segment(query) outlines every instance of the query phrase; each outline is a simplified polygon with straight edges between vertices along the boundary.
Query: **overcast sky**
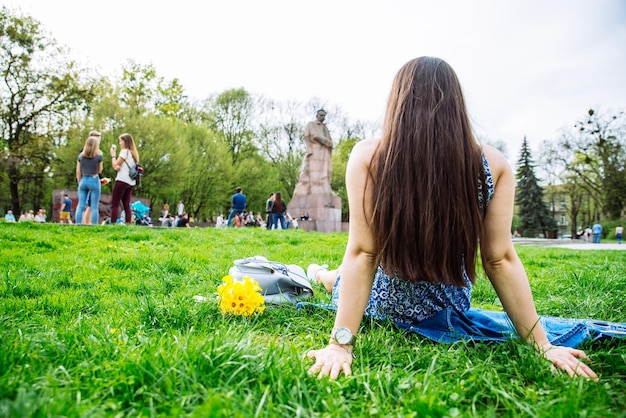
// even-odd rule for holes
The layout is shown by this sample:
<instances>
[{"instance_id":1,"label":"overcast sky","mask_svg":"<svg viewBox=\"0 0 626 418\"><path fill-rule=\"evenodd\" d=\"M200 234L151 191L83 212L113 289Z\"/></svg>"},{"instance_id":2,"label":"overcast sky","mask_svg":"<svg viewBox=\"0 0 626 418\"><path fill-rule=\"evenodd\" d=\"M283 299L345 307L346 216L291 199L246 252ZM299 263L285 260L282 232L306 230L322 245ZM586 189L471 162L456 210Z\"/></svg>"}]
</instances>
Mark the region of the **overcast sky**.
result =
<instances>
[{"instance_id":1,"label":"overcast sky","mask_svg":"<svg viewBox=\"0 0 626 418\"><path fill-rule=\"evenodd\" d=\"M304 102L316 96L340 108L353 119L381 122L394 73L408 60L421 55L434 55L449 61L461 80L477 135L508 144L508 159L516 161L523 136L527 136L536 155L541 140L558 138L560 129L581 119L589 108L607 112L626 109L626 0L519 0L457 0L380 0L257 1L163 0L0 0L5 5L18 8L37 19L60 43L68 46L77 60L99 67L104 75L116 75L128 60L154 65L159 76L179 79L190 97L199 99L235 87L279 101L293 99Z\"/></svg>"}]
</instances>

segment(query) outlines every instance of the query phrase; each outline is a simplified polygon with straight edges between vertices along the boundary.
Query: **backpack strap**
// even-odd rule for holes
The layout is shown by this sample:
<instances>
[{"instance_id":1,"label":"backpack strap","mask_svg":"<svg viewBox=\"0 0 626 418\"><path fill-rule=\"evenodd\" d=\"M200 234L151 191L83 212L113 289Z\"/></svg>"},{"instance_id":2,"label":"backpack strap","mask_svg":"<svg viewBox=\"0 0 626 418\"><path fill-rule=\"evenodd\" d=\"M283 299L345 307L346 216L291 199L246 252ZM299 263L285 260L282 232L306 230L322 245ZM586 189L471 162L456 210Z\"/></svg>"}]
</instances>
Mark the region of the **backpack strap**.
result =
<instances>
[{"instance_id":1,"label":"backpack strap","mask_svg":"<svg viewBox=\"0 0 626 418\"><path fill-rule=\"evenodd\" d=\"M130 171L131 169L131 168L126 159L124 157L124 161L127 166ZM136 164L135 165L136 167Z\"/></svg>"}]
</instances>

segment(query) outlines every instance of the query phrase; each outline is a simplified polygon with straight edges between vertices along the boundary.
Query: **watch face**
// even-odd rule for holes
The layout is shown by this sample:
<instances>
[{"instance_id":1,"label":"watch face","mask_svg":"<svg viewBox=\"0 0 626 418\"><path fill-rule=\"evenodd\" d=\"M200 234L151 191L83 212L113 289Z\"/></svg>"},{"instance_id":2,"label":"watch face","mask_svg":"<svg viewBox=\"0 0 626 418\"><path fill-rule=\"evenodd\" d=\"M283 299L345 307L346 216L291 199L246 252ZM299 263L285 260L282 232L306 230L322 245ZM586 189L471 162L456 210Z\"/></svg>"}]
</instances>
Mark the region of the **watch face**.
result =
<instances>
[{"instance_id":1,"label":"watch face","mask_svg":"<svg viewBox=\"0 0 626 418\"><path fill-rule=\"evenodd\" d=\"M338 343L343 344L349 344L352 338L352 334L351 331L347 328L338 328L335 333L335 339Z\"/></svg>"}]
</instances>

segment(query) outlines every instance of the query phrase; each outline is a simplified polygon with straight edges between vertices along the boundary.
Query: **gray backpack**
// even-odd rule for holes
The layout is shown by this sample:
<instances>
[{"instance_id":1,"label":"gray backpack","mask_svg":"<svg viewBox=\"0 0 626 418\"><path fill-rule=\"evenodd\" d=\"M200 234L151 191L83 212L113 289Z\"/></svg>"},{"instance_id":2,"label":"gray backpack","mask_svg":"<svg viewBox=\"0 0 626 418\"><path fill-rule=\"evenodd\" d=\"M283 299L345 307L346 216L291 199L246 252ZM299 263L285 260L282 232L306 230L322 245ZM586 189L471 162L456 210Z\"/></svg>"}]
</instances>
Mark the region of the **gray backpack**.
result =
<instances>
[{"instance_id":1,"label":"gray backpack","mask_svg":"<svg viewBox=\"0 0 626 418\"><path fill-rule=\"evenodd\" d=\"M269 261L264 257L260 256L255 256L248 258L240 259L234 261L234 266L230 268L229 274L237 279L241 279L245 276L251 277L257 281L262 289L261 293L264 297L266 304L272 304L276 305L287 304L295 304L304 299L311 297L314 293L313 288L304 271L301 267L293 264L287 265L279 262Z\"/></svg>"}]
</instances>

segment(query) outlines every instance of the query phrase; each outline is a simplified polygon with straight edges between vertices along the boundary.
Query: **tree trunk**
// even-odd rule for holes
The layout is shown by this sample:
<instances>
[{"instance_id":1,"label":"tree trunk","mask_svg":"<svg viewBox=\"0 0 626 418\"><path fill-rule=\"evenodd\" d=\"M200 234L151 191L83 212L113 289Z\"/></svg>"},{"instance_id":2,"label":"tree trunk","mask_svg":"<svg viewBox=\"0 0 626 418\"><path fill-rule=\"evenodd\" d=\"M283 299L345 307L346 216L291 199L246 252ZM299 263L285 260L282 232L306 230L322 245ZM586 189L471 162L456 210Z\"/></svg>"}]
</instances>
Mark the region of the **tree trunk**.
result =
<instances>
[{"instance_id":1,"label":"tree trunk","mask_svg":"<svg viewBox=\"0 0 626 418\"><path fill-rule=\"evenodd\" d=\"M21 213L20 207L19 194L18 181L12 178L11 177L10 182L11 199L12 205L12 210L16 217L18 217Z\"/></svg>"}]
</instances>

